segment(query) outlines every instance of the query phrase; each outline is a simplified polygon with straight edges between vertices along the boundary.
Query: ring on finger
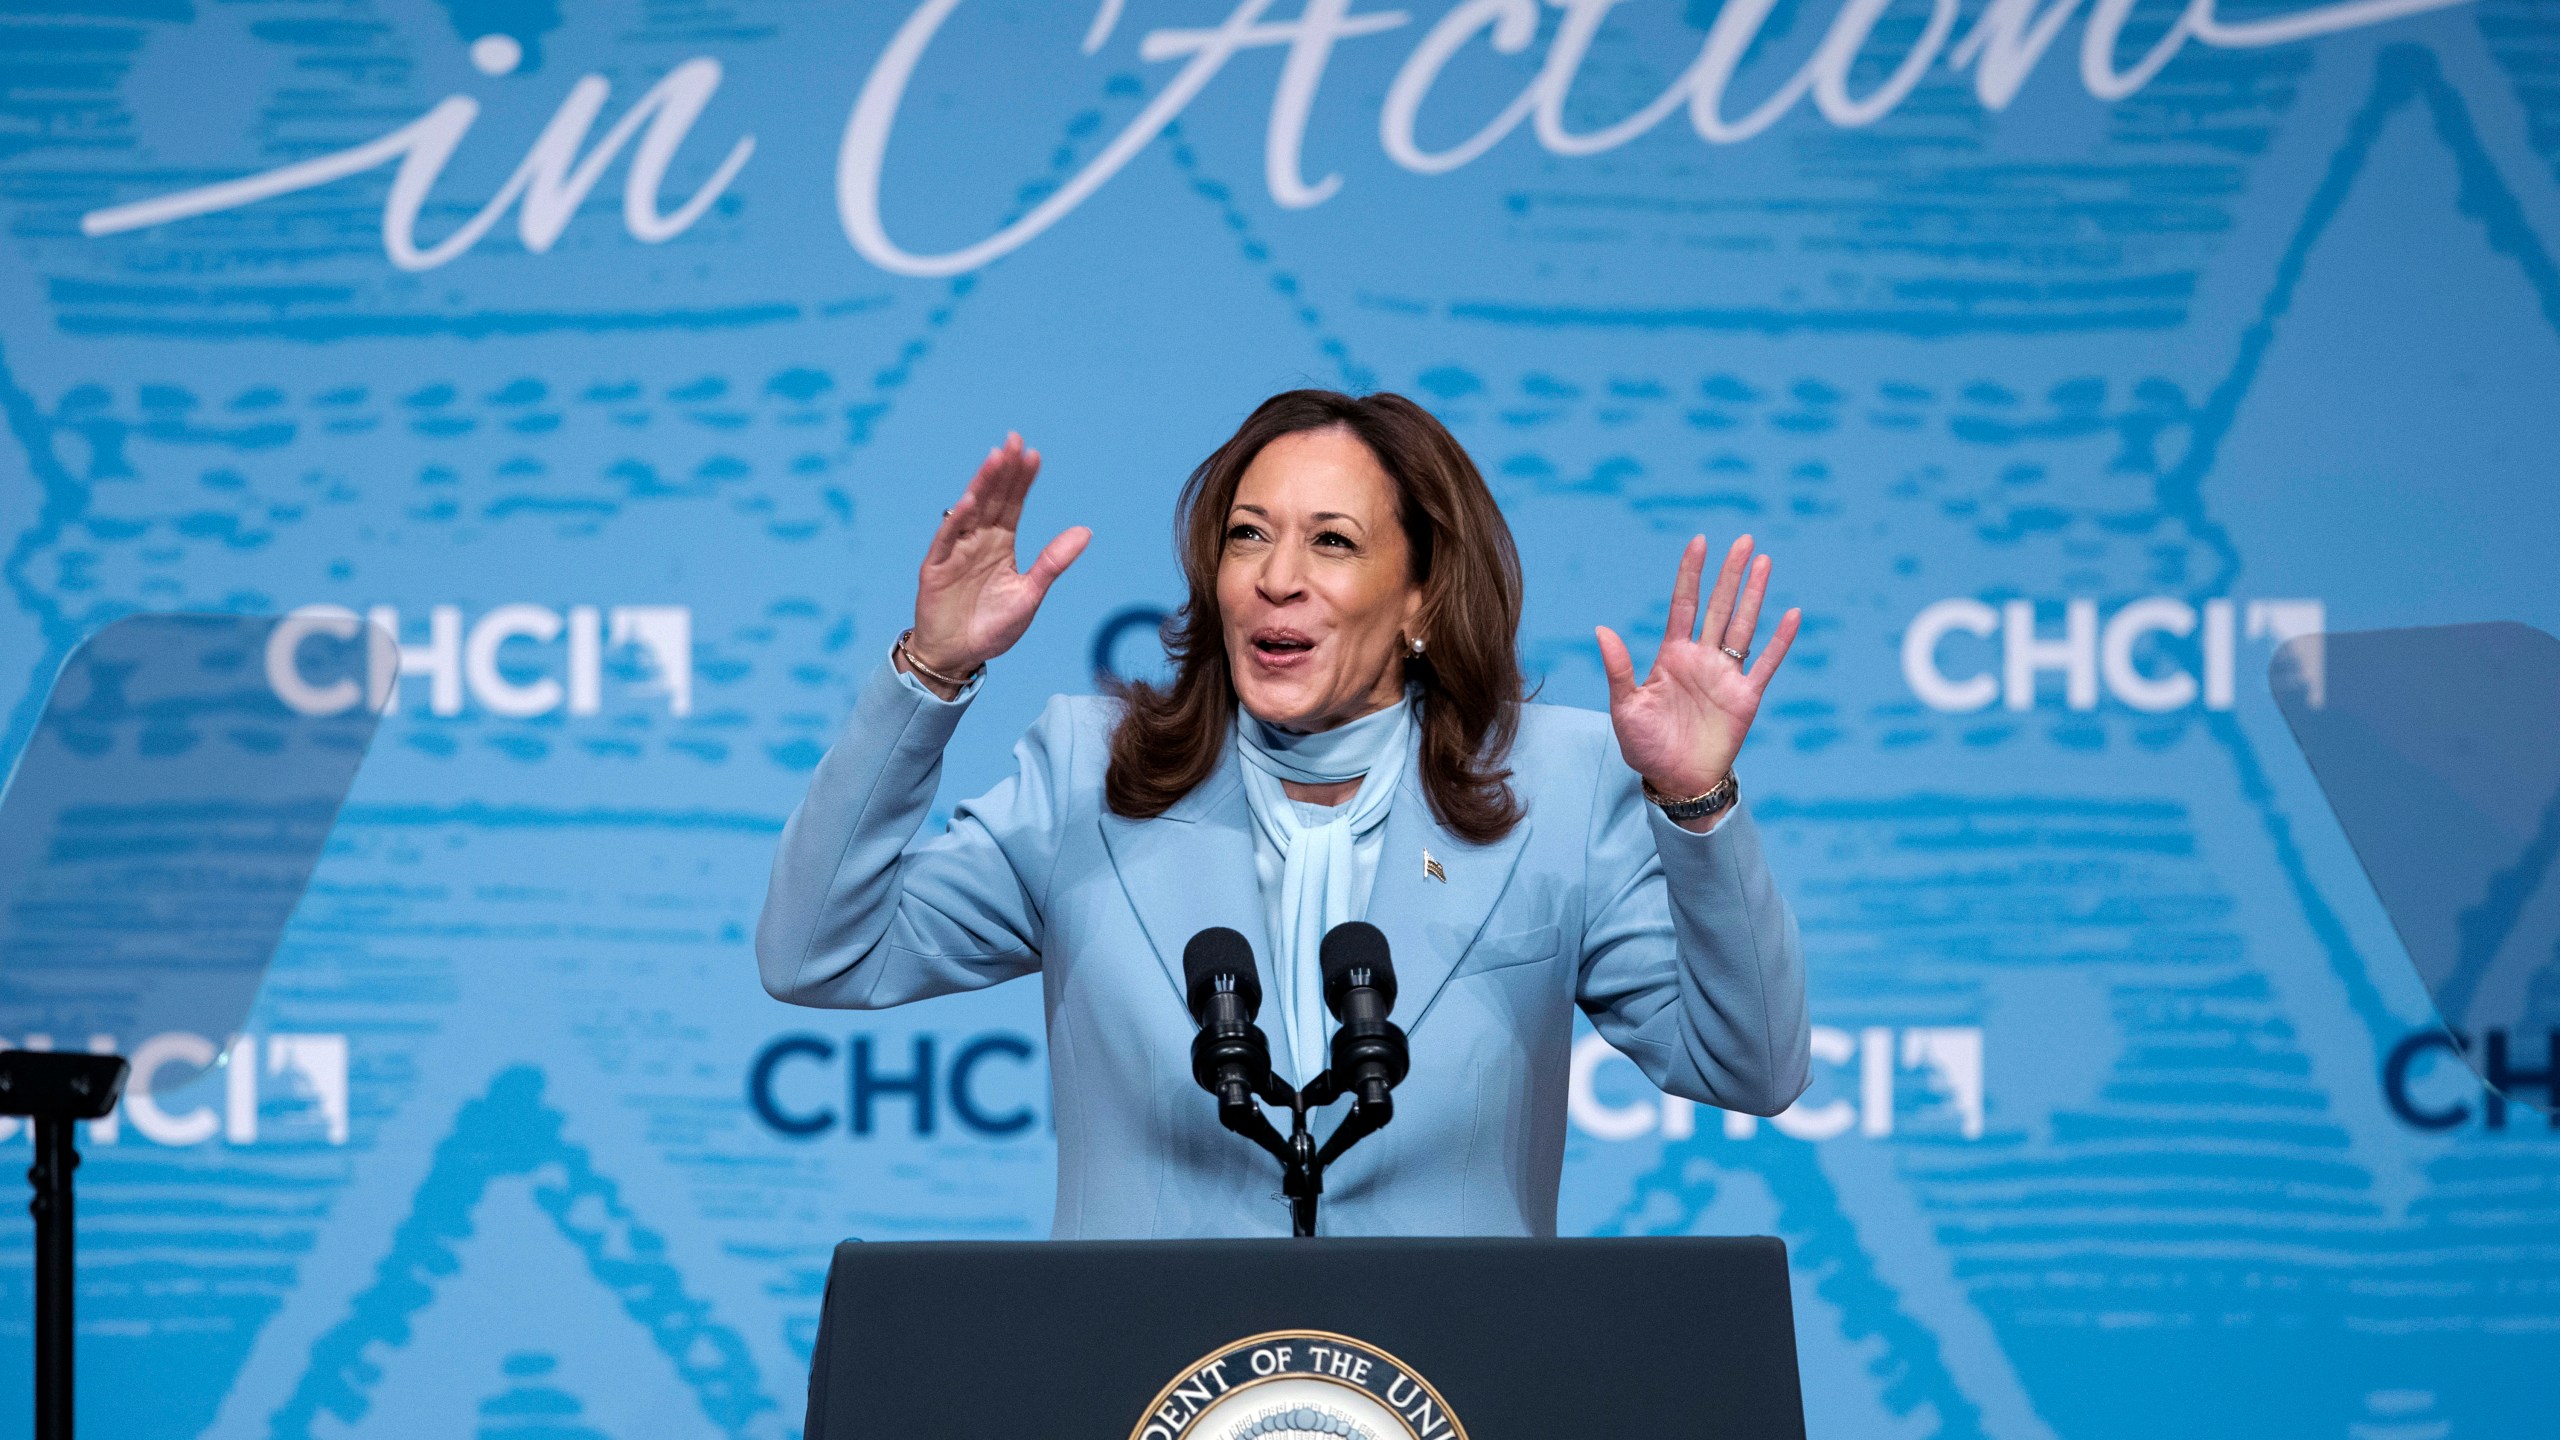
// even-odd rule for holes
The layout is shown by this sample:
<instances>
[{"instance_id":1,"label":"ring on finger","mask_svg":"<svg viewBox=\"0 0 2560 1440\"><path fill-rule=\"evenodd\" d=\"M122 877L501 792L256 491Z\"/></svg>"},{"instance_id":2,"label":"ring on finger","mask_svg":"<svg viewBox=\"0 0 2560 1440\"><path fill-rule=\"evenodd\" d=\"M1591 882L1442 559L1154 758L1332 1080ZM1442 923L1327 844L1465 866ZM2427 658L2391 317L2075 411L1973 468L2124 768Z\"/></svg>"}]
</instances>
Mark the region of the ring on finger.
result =
<instances>
[{"instance_id":1,"label":"ring on finger","mask_svg":"<svg viewBox=\"0 0 2560 1440\"><path fill-rule=\"evenodd\" d=\"M1723 645L1719 645L1719 650L1738 664L1747 664L1747 652Z\"/></svg>"}]
</instances>

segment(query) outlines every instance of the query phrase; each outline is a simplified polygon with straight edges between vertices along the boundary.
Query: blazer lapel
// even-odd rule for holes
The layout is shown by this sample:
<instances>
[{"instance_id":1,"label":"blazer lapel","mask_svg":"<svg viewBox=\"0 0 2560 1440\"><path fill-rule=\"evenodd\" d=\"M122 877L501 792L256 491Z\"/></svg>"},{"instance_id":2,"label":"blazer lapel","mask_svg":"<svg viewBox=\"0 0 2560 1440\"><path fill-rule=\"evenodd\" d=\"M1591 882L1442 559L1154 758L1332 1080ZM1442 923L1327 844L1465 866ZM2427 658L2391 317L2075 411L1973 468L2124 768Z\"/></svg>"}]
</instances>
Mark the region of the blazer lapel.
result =
<instances>
[{"instance_id":1,"label":"blazer lapel","mask_svg":"<svg viewBox=\"0 0 2560 1440\"><path fill-rule=\"evenodd\" d=\"M1417 1025L1476 940L1521 857L1532 823L1526 816L1503 838L1482 846L1460 838L1439 825L1420 786L1416 767L1409 766L1386 829L1367 916L1388 938L1399 991L1392 1017L1409 1030ZM1425 871L1425 852L1439 870Z\"/></svg>"},{"instance_id":2,"label":"blazer lapel","mask_svg":"<svg viewBox=\"0 0 2560 1440\"><path fill-rule=\"evenodd\" d=\"M1182 956L1191 938L1203 929L1222 925L1245 934L1267 979L1270 968L1270 945L1257 886L1250 815L1235 757L1230 752L1210 778L1159 817L1138 821L1104 811L1101 822L1105 844L1122 885L1176 994L1187 998Z\"/></svg>"}]
</instances>

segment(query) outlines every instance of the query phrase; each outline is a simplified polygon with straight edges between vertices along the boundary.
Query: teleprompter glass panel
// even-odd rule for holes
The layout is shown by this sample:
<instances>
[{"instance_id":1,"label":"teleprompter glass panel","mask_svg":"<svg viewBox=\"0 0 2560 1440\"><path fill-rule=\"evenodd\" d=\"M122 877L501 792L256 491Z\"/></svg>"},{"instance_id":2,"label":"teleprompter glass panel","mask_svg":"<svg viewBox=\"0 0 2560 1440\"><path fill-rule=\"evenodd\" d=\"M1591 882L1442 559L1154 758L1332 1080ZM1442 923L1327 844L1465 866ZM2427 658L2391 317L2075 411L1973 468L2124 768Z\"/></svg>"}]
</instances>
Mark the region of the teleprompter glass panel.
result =
<instances>
[{"instance_id":1,"label":"teleprompter glass panel","mask_svg":"<svg viewBox=\"0 0 2560 1440\"><path fill-rule=\"evenodd\" d=\"M2462 1057L2493 1091L2542 1111L2551 1109L2560 1039L2560 744L2560 640L2522 623L2501 622L2305 636L2282 645L2270 666L2271 687L2292 731Z\"/></svg>"},{"instance_id":2,"label":"teleprompter glass panel","mask_svg":"<svg viewBox=\"0 0 2560 1440\"><path fill-rule=\"evenodd\" d=\"M380 717L367 649L388 646L389 638L361 621L207 615L139 615L116 621L78 645L63 666L0 798L0 1042L127 1052L153 1035L180 1030L221 1042L244 1021L267 964L319 858Z\"/></svg>"}]
</instances>

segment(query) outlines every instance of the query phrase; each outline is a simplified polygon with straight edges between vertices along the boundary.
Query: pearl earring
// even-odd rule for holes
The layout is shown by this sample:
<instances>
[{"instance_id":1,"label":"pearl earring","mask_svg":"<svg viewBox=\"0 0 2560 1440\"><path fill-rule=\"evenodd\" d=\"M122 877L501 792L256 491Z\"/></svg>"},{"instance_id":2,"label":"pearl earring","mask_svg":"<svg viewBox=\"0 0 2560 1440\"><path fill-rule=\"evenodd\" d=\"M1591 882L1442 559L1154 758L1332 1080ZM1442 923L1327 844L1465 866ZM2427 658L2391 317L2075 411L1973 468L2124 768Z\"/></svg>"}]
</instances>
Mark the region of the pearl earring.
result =
<instances>
[{"instance_id":1,"label":"pearl earring","mask_svg":"<svg viewBox=\"0 0 2560 1440\"><path fill-rule=\"evenodd\" d=\"M1409 657L1417 660L1423 657L1425 650L1425 641L1417 636L1407 639Z\"/></svg>"}]
</instances>

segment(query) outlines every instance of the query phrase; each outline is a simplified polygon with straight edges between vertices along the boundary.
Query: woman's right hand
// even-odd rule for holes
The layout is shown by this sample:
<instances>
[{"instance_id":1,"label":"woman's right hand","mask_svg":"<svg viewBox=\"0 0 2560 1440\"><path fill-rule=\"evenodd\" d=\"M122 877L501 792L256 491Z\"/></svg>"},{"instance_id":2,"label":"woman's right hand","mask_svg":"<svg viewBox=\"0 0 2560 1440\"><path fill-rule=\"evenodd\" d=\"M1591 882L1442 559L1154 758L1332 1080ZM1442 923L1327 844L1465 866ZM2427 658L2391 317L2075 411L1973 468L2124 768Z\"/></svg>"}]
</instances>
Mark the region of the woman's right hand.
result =
<instances>
[{"instance_id":1,"label":"woman's right hand","mask_svg":"<svg viewBox=\"0 0 2560 1440\"><path fill-rule=\"evenodd\" d=\"M1028 490L1037 474L1041 458L1014 433L986 458L959 501L945 515L920 569L913 632L906 649L922 666L961 680L1011 648L1025 632L1050 586L1082 552L1092 537L1087 527L1072 527L1048 542L1027 571L1016 569L1016 533ZM918 673L916 679L947 700L959 692Z\"/></svg>"}]
</instances>

